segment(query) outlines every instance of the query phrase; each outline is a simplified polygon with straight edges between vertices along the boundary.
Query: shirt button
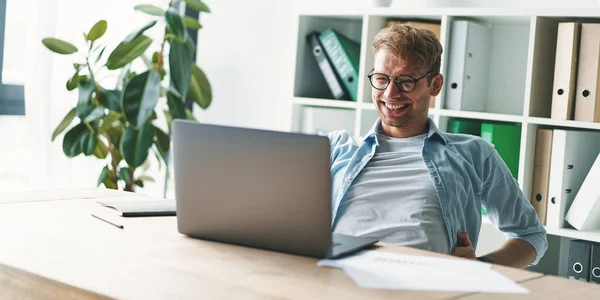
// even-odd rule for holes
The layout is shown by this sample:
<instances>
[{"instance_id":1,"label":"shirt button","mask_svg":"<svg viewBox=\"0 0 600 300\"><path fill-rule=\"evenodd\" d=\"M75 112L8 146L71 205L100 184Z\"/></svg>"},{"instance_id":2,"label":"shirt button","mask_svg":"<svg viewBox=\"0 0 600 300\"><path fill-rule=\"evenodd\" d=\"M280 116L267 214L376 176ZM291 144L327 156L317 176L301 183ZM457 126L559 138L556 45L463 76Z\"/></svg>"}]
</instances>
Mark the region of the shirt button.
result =
<instances>
[{"instance_id":1,"label":"shirt button","mask_svg":"<svg viewBox=\"0 0 600 300\"><path fill-rule=\"evenodd\" d=\"M440 183L441 182L439 177L435 177L435 183L439 185Z\"/></svg>"},{"instance_id":2,"label":"shirt button","mask_svg":"<svg viewBox=\"0 0 600 300\"><path fill-rule=\"evenodd\" d=\"M347 181L351 181L352 180L352 176L348 176L347 179Z\"/></svg>"}]
</instances>

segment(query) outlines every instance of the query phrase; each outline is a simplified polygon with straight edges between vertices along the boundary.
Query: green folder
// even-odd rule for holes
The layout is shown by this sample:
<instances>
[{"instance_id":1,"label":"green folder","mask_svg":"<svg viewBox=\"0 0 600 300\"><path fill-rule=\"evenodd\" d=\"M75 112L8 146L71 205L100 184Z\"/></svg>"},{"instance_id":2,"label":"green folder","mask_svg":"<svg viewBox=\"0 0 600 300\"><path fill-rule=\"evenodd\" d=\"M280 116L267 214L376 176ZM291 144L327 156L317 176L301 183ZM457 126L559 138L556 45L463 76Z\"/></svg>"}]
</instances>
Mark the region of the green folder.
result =
<instances>
[{"instance_id":1,"label":"green folder","mask_svg":"<svg viewBox=\"0 0 600 300\"><path fill-rule=\"evenodd\" d=\"M360 56L360 43L355 41L331 28L330 28L320 34L319 39L329 59L332 63L336 72L341 79L352 100L357 102L358 76L358 72Z\"/></svg>"},{"instance_id":2,"label":"green folder","mask_svg":"<svg viewBox=\"0 0 600 300\"><path fill-rule=\"evenodd\" d=\"M447 128L447 132L452 133L469 134L471 135L480 136L481 132L481 126L482 122L478 121L465 119L452 118L448 121Z\"/></svg>"},{"instance_id":3,"label":"green folder","mask_svg":"<svg viewBox=\"0 0 600 300\"><path fill-rule=\"evenodd\" d=\"M517 178L518 174L519 157L520 149L521 125L506 124L498 123L483 123L481 126L481 137L487 141L493 144L501 157L507 165L514 178Z\"/></svg>"}]
</instances>

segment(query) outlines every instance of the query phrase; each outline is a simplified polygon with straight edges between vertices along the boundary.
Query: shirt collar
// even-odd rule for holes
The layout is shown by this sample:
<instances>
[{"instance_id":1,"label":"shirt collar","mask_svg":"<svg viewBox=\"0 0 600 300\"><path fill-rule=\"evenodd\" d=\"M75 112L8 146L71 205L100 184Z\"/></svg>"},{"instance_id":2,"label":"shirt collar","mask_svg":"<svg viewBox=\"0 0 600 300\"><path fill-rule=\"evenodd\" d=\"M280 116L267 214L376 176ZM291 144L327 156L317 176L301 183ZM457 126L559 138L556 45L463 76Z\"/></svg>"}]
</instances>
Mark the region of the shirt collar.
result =
<instances>
[{"instance_id":1,"label":"shirt collar","mask_svg":"<svg viewBox=\"0 0 600 300\"><path fill-rule=\"evenodd\" d=\"M429 130L427 136L429 138L436 138L440 140L443 144L447 144L447 138L444 133L439 130L431 118L429 118L428 121L429 126ZM382 133L381 124L381 120L379 117L369 131L363 138L363 142L372 139L374 140L375 145L380 146L376 138L376 134Z\"/></svg>"}]
</instances>

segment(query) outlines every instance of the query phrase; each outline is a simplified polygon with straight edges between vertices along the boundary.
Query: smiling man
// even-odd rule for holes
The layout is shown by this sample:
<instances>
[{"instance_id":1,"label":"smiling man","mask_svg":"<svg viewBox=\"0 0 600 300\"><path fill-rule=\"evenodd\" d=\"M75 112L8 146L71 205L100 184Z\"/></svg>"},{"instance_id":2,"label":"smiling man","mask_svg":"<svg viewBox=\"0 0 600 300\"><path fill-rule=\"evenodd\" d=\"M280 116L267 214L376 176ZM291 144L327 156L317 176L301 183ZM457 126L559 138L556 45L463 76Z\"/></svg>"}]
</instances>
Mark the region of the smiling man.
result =
<instances>
[{"instance_id":1,"label":"smiling man","mask_svg":"<svg viewBox=\"0 0 600 300\"><path fill-rule=\"evenodd\" d=\"M395 24L381 30L373 40L374 58L373 70L367 75L372 87L372 100L380 117L367 135L360 139L352 138L347 132L337 131L329 134L331 145L331 168L333 184L333 231L341 234L375 237L385 242L428 250L520 268L537 263L547 249L546 233L530 203L524 196L508 168L492 145L478 137L440 132L428 116L430 96L438 96L444 82L440 69L442 46L433 32L401 24ZM480 212L483 205L490 219L509 239L499 250L477 258L475 254L482 218Z\"/></svg>"}]
</instances>

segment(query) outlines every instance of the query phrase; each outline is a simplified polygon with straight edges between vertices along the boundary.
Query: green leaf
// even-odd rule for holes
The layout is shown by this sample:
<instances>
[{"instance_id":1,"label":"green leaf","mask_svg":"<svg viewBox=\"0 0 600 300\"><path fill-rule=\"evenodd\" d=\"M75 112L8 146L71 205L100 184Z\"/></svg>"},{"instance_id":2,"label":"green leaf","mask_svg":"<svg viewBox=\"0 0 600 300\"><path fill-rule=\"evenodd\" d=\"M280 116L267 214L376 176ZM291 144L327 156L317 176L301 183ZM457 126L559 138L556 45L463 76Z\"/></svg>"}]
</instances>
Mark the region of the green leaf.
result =
<instances>
[{"instance_id":1,"label":"green leaf","mask_svg":"<svg viewBox=\"0 0 600 300\"><path fill-rule=\"evenodd\" d=\"M114 171L112 170L108 170L107 175L103 183L107 189L117 189L117 185L116 184L113 180L114 176Z\"/></svg>"},{"instance_id":2,"label":"green leaf","mask_svg":"<svg viewBox=\"0 0 600 300\"><path fill-rule=\"evenodd\" d=\"M188 120L190 120L197 121L195 117L194 116L192 111L186 108L186 115Z\"/></svg>"},{"instance_id":3,"label":"green leaf","mask_svg":"<svg viewBox=\"0 0 600 300\"><path fill-rule=\"evenodd\" d=\"M196 11L210 13L210 9L208 7L203 1L199 0L185 0L186 6L191 8Z\"/></svg>"},{"instance_id":4,"label":"green leaf","mask_svg":"<svg viewBox=\"0 0 600 300\"><path fill-rule=\"evenodd\" d=\"M185 119L187 118L186 113L186 108L182 98L176 95L170 91L168 91L167 94L167 103L173 120L174 119Z\"/></svg>"},{"instance_id":5,"label":"green leaf","mask_svg":"<svg viewBox=\"0 0 600 300\"><path fill-rule=\"evenodd\" d=\"M143 188L144 186L144 182L138 179L139 180L137 180L133 183L138 186Z\"/></svg>"},{"instance_id":6,"label":"green leaf","mask_svg":"<svg viewBox=\"0 0 600 300\"><path fill-rule=\"evenodd\" d=\"M104 46L100 52L98 54L95 60L96 63L98 63L103 55L105 50L106 50L106 46Z\"/></svg>"},{"instance_id":7,"label":"green leaf","mask_svg":"<svg viewBox=\"0 0 600 300\"><path fill-rule=\"evenodd\" d=\"M77 88L80 80L79 73L79 71L77 71L73 76L73 77L68 80L66 84L66 87L68 91L71 91Z\"/></svg>"},{"instance_id":8,"label":"green leaf","mask_svg":"<svg viewBox=\"0 0 600 300\"><path fill-rule=\"evenodd\" d=\"M185 16L184 19L184 24L185 24L187 28L194 29L201 29L202 27L202 26L198 21L197 19L189 17L190 16Z\"/></svg>"},{"instance_id":9,"label":"green leaf","mask_svg":"<svg viewBox=\"0 0 600 300\"><path fill-rule=\"evenodd\" d=\"M159 97L160 91L160 76L155 70L150 70L136 76L130 80L125 88L122 100L122 107L128 121L132 123L135 126L140 126L145 123L147 119L151 116Z\"/></svg>"},{"instance_id":10,"label":"green leaf","mask_svg":"<svg viewBox=\"0 0 600 300\"><path fill-rule=\"evenodd\" d=\"M76 115L76 110L77 109L73 108L67 114L56 128L53 133L52 136L51 141L54 141L56 137L64 131L72 122Z\"/></svg>"},{"instance_id":11,"label":"green leaf","mask_svg":"<svg viewBox=\"0 0 600 300\"><path fill-rule=\"evenodd\" d=\"M136 5L133 9L150 15L157 16L163 16L165 13L163 9L159 7L152 5L145 4L141 5Z\"/></svg>"},{"instance_id":12,"label":"green leaf","mask_svg":"<svg viewBox=\"0 0 600 300\"><path fill-rule=\"evenodd\" d=\"M152 39L144 35L140 35L131 41L128 42L124 41L119 44L113 51L109 56L106 65L109 70L113 70L118 69L128 64L143 54L146 50L152 43Z\"/></svg>"},{"instance_id":13,"label":"green leaf","mask_svg":"<svg viewBox=\"0 0 600 300\"><path fill-rule=\"evenodd\" d=\"M154 52L152 56L152 62L153 64L157 64L158 62L158 61L160 54L159 52Z\"/></svg>"},{"instance_id":14,"label":"green leaf","mask_svg":"<svg viewBox=\"0 0 600 300\"><path fill-rule=\"evenodd\" d=\"M117 146L120 145L121 139L124 133L125 129L126 128L122 125L118 126L112 127L107 130L107 133L110 138L111 145L112 144ZM112 149L115 150L117 149Z\"/></svg>"},{"instance_id":15,"label":"green leaf","mask_svg":"<svg viewBox=\"0 0 600 300\"><path fill-rule=\"evenodd\" d=\"M122 112L121 103L121 92L118 90L107 90L101 87L99 87L99 94L98 98L101 104L110 110L116 112Z\"/></svg>"},{"instance_id":16,"label":"green leaf","mask_svg":"<svg viewBox=\"0 0 600 300\"><path fill-rule=\"evenodd\" d=\"M173 119L171 114L168 110L164 110L164 113L168 127L168 132L172 132L171 128L171 124Z\"/></svg>"},{"instance_id":17,"label":"green leaf","mask_svg":"<svg viewBox=\"0 0 600 300\"><path fill-rule=\"evenodd\" d=\"M87 40L90 41L94 41L98 39L104 35L107 29L107 24L106 20L100 20L91 28L87 35Z\"/></svg>"},{"instance_id":18,"label":"green leaf","mask_svg":"<svg viewBox=\"0 0 600 300\"><path fill-rule=\"evenodd\" d=\"M159 128L155 126L155 131L156 141L155 143L160 154L165 161L168 153L170 149L170 138L168 134L167 134Z\"/></svg>"},{"instance_id":19,"label":"green leaf","mask_svg":"<svg viewBox=\"0 0 600 300\"><path fill-rule=\"evenodd\" d=\"M53 38L43 38L42 42L48 49L56 53L66 55L72 54L78 52L78 51L77 47L76 47L70 43L59 39Z\"/></svg>"},{"instance_id":20,"label":"green leaf","mask_svg":"<svg viewBox=\"0 0 600 300\"><path fill-rule=\"evenodd\" d=\"M122 138L121 149L126 162L132 167L136 168L143 164L147 158L149 149L152 146L155 133L155 127L149 123L145 123L137 130L131 126L127 128Z\"/></svg>"},{"instance_id":21,"label":"green leaf","mask_svg":"<svg viewBox=\"0 0 600 300\"><path fill-rule=\"evenodd\" d=\"M102 118L106 115L105 112L105 108L103 107L96 107L87 115L83 121L85 123L89 123L97 120Z\"/></svg>"},{"instance_id":22,"label":"green leaf","mask_svg":"<svg viewBox=\"0 0 600 300\"><path fill-rule=\"evenodd\" d=\"M191 40L193 39L187 39L186 44L186 45L188 48L188 49L191 53L195 53L196 51L196 47L193 41Z\"/></svg>"},{"instance_id":23,"label":"green leaf","mask_svg":"<svg viewBox=\"0 0 600 300\"><path fill-rule=\"evenodd\" d=\"M174 39L170 44L171 44L169 55L169 66L171 74L171 79L176 89L182 97L185 97L190 86L192 72L192 68L194 64L192 54L186 46L186 44Z\"/></svg>"},{"instance_id":24,"label":"green leaf","mask_svg":"<svg viewBox=\"0 0 600 300\"><path fill-rule=\"evenodd\" d=\"M85 132L89 132L89 130L85 124L80 123L69 130L65 135L63 142L63 151L67 157L74 157L82 153L81 140Z\"/></svg>"},{"instance_id":25,"label":"green leaf","mask_svg":"<svg viewBox=\"0 0 600 300\"><path fill-rule=\"evenodd\" d=\"M98 137L97 136L98 141L93 153L95 157L102 159L105 159L108 155L108 149L107 147L102 140Z\"/></svg>"},{"instance_id":26,"label":"green leaf","mask_svg":"<svg viewBox=\"0 0 600 300\"><path fill-rule=\"evenodd\" d=\"M76 112L78 117L82 120L86 119L85 118L94 108L91 101L92 96L95 86L94 82L90 80L84 81L80 80L78 84L79 90L79 99L76 108Z\"/></svg>"},{"instance_id":27,"label":"green leaf","mask_svg":"<svg viewBox=\"0 0 600 300\"><path fill-rule=\"evenodd\" d=\"M105 180L108 174L108 166L105 166L102 170L99 177L97 182L97 186L100 186Z\"/></svg>"},{"instance_id":28,"label":"green leaf","mask_svg":"<svg viewBox=\"0 0 600 300\"><path fill-rule=\"evenodd\" d=\"M97 136L86 127L87 130L83 132L82 136L80 140L80 144L82 151L85 156L89 156L93 154L97 144Z\"/></svg>"},{"instance_id":29,"label":"green leaf","mask_svg":"<svg viewBox=\"0 0 600 300\"><path fill-rule=\"evenodd\" d=\"M130 182L132 178L132 174L130 169L124 167L119 170L119 179L123 180L127 183L129 183Z\"/></svg>"},{"instance_id":30,"label":"green leaf","mask_svg":"<svg viewBox=\"0 0 600 300\"><path fill-rule=\"evenodd\" d=\"M107 132L112 128L116 126L118 127L121 123L119 121L122 115L123 114L112 112L114 111L109 111L108 115L102 119L102 123L100 127L98 128L98 132L101 133Z\"/></svg>"},{"instance_id":31,"label":"green leaf","mask_svg":"<svg viewBox=\"0 0 600 300\"><path fill-rule=\"evenodd\" d=\"M188 91L194 100L201 108L205 109L211 104L212 98L212 92L210 84L207 77L204 73L199 67L194 64L193 66L191 83L190 87Z\"/></svg>"},{"instance_id":32,"label":"green leaf","mask_svg":"<svg viewBox=\"0 0 600 300\"><path fill-rule=\"evenodd\" d=\"M138 177L138 181L139 180L146 182L155 182L155 179L149 176L145 175L142 175Z\"/></svg>"},{"instance_id":33,"label":"green leaf","mask_svg":"<svg viewBox=\"0 0 600 300\"><path fill-rule=\"evenodd\" d=\"M183 18L179 14L178 10L171 8L165 13L165 19L168 26L177 37L183 41L187 40L187 32Z\"/></svg>"},{"instance_id":34,"label":"green leaf","mask_svg":"<svg viewBox=\"0 0 600 300\"><path fill-rule=\"evenodd\" d=\"M124 40L124 42L129 42L133 40L142 34L147 30L153 27L157 22L158 21L154 20L145 25L141 28L129 34ZM164 13L164 11L162 15L161 13L161 17Z\"/></svg>"}]
</instances>

